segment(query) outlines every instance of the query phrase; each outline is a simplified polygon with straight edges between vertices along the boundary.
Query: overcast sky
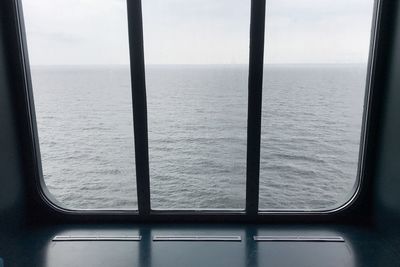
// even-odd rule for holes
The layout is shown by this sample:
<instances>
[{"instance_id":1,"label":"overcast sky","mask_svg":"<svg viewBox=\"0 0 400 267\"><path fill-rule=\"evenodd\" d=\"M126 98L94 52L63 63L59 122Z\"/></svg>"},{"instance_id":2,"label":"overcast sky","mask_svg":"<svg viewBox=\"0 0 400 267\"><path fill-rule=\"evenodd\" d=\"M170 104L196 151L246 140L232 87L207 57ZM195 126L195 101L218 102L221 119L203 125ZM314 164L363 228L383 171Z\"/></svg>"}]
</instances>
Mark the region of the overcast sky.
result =
<instances>
[{"instance_id":1,"label":"overcast sky","mask_svg":"<svg viewBox=\"0 0 400 267\"><path fill-rule=\"evenodd\" d=\"M250 0L143 0L143 13L146 63L151 64L248 64ZM265 63L366 63L368 55L373 5L373 0L267 0L266 37ZM23 0L29 52L31 64L36 65L125 64L129 64L128 37L126 7L126 0Z\"/></svg>"}]
</instances>

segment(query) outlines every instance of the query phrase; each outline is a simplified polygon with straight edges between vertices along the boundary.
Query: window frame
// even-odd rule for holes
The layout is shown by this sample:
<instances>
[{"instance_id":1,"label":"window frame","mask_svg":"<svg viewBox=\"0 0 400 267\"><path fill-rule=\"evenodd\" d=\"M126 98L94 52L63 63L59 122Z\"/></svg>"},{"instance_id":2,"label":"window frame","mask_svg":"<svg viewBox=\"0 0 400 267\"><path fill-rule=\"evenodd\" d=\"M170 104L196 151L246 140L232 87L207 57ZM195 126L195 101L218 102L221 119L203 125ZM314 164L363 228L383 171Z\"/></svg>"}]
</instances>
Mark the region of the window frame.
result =
<instances>
[{"instance_id":1,"label":"window frame","mask_svg":"<svg viewBox=\"0 0 400 267\"><path fill-rule=\"evenodd\" d=\"M370 139L371 124L374 119L371 109L371 105L373 97L373 89L378 36L380 29L382 0L374 0L365 90L357 175L351 198L342 205L333 209L321 210L259 210L260 141L261 137L261 121L262 89L264 58L264 44L266 0L251 0L250 33L250 42L248 93L247 144L246 179L246 201L244 210L231 209L155 210L151 209L148 144L148 134L145 73L141 0L126 0L127 4L131 80L135 151L136 177L138 210L72 210L64 207L49 193L44 181L41 164L41 160L37 126L36 120L29 61L22 8L22 0L13 0L18 33L20 58L24 79L24 92L26 107L26 112L29 119L30 141L34 163L34 173L35 191L39 196L45 209L56 215L79 217L90 215L97 219L101 218L115 220L115 216L125 219L129 217L136 221L174 221L178 219L182 221L258 221L269 220L283 216L309 219L313 218L320 219L329 215L334 217L340 214L345 214L356 202L366 182L365 178L368 166L365 164L368 147L372 145Z\"/></svg>"}]
</instances>

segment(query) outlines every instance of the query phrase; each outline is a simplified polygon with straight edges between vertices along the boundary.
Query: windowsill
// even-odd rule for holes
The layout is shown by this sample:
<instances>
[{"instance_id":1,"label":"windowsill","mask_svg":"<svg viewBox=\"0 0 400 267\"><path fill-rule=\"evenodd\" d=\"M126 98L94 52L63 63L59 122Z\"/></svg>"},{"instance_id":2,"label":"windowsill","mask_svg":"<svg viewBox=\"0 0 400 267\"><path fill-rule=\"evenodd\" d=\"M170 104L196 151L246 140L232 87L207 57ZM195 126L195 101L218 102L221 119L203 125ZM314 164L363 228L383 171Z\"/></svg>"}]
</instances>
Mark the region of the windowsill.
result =
<instances>
[{"instance_id":1,"label":"windowsill","mask_svg":"<svg viewBox=\"0 0 400 267\"><path fill-rule=\"evenodd\" d=\"M71 225L42 227L19 233L18 236L2 235L0 246L0 256L5 260L5 266L63 266L213 266L355 266L396 266L399 262L400 247L398 243L389 241L387 237L370 228L345 225L248 225L221 225L166 224L148 225ZM191 241L179 242L155 242L151 240L154 235L209 235L227 236L232 235L242 237L240 242ZM254 235L283 236L342 236L346 242L256 242L252 239ZM70 236L142 236L141 241L89 241L51 242L52 238L57 235Z\"/></svg>"}]
</instances>

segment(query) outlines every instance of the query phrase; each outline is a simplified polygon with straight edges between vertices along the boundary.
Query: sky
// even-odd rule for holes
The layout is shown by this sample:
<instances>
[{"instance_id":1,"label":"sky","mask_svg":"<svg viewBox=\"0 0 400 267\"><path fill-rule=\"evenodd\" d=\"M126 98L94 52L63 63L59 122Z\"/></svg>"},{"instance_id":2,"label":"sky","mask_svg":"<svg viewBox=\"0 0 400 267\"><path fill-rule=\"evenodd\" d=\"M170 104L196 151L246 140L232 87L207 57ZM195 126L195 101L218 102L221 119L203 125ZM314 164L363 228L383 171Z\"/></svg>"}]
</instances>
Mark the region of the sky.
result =
<instances>
[{"instance_id":1,"label":"sky","mask_svg":"<svg viewBox=\"0 0 400 267\"><path fill-rule=\"evenodd\" d=\"M145 64L248 64L249 48L250 0L142 0L145 55ZM373 8L373 0L267 0L264 63L269 64L283 64L366 63L368 59ZM126 0L22 0L27 34L29 58L32 65L92 65L129 64L128 34Z\"/></svg>"}]
</instances>

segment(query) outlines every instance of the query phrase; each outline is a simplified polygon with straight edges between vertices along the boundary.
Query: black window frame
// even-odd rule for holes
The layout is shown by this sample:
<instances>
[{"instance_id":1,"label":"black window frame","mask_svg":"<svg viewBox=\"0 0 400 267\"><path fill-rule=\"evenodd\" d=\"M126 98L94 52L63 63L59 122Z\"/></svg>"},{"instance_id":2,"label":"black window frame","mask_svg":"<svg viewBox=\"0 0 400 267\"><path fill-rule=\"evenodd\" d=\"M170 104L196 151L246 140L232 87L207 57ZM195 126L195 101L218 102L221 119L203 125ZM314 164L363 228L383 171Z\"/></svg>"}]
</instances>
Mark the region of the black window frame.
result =
<instances>
[{"instance_id":1,"label":"black window frame","mask_svg":"<svg viewBox=\"0 0 400 267\"><path fill-rule=\"evenodd\" d=\"M259 184L262 92L264 57L264 44L266 0L251 0L249 72L248 87L247 149L246 176L246 205L244 210L225 209L221 210L152 210L150 200L150 189L146 91L141 0L126 0L127 4L132 96L135 148L136 179L138 204L138 210L72 210L65 208L49 193L44 181L41 164L41 160L33 97L30 69L22 8L22 0L14 0L15 17L18 28L19 56L23 76L26 111L29 121L29 139L31 147L31 156L34 163L34 190L39 199L39 204L43 209L57 217L70 218L79 218L87 214L96 220L114 220L130 218L135 221L241 221L267 221L279 219L283 216L289 219L301 220L301 218L321 220L336 218L342 215L346 216L357 208L357 201L366 189L367 182L365 176L372 171L366 162L373 140L369 137L376 119L376 115L373 111L373 98L375 87L375 63L377 59L378 41L380 29L381 13L383 0L374 0L373 14L370 41L370 48L368 60L361 133L357 177L353 195L346 203L337 208L328 210L298 211L285 210L279 211L265 211L259 209Z\"/></svg>"}]
</instances>

